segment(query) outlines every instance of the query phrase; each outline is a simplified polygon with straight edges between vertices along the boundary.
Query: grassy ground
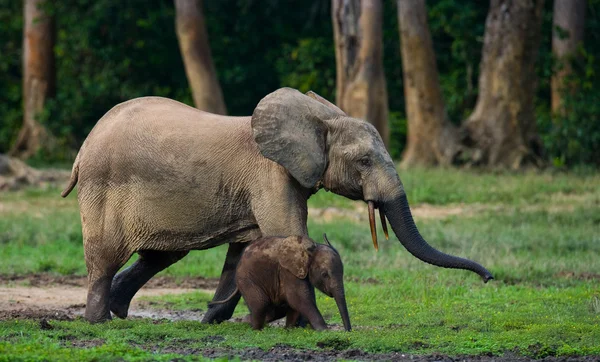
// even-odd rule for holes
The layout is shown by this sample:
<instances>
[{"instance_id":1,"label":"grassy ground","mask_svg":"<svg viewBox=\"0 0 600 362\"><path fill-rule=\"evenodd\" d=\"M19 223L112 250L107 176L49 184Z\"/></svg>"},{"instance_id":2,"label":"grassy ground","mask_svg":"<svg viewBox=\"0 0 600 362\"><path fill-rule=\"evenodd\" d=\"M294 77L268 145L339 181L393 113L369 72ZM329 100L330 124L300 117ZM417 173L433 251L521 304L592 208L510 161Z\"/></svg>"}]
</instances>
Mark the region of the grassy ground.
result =
<instances>
[{"instance_id":1,"label":"grassy ground","mask_svg":"<svg viewBox=\"0 0 600 362\"><path fill-rule=\"evenodd\" d=\"M74 359L120 355L129 358L173 359L174 355L208 347L253 347L268 348L278 344L311 349L359 349L371 352L438 353L457 355L501 354L508 351L533 357L600 354L600 195L600 174L529 173L515 174L470 172L440 169L407 171L400 173L411 204L418 209L423 202L451 212L449 216L418 219L417 223L424 237L438 249L478 261L494 273L496 280L484 285L474 273L430 267L409 255L397 241L380 241L380 252L373 251L367 224L341 219L329 222L309 219L309 232L319 242L324 231L341 253L345 265L347 294L354 331L350 333L332 331L319 333L308 330L285 330L275 326L255 333L247 325L236 323L208 326L195 322L172 322L144 320L113 321L101 326L91 326L82 321L51 322L55 329L43 331L35 321L12 320L0 322L0 358L58 356ZM30 190L9 194L0 194L0 274L24 274L34 272L85 275L80 225L75 196L61 200L58 190ZM163 273L179 277L199 275L218 277L226 250L221 247L193 253ZM210 296L203 293L158 298L155 305L178 309L205 309ZM310 207L354 209L355 203L329 193L320 192L310 200ZM317 303L329 323L342 324L333 301L320 293ZM239 304L236 315L247 314L245 306ZM69 348L78 344L89 348Z\"/></svg>"}]
</instances>

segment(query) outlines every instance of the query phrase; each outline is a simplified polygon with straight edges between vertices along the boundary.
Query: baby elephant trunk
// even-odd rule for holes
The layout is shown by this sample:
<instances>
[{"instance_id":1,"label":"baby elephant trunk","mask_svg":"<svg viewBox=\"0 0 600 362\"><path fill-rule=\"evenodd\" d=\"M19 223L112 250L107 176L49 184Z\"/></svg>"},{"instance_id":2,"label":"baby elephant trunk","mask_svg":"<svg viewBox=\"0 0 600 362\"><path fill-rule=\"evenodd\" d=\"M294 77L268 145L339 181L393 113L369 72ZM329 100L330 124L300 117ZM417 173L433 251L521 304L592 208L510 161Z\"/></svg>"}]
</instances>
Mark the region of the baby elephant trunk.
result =
<instances>
[{"instance_id":1,"label":"baby elephant trunk","mask_svg":"<svg viewBox=\"0 0 600 362\"><path fill-rule=\"evenodd\" d=\"M347 331L351 331L351 325L348 311L346 301L344 289L345 288L341 287L336 290L333 294L335 300L343 322L344 328Z\"/></svg>"}]
</instances>

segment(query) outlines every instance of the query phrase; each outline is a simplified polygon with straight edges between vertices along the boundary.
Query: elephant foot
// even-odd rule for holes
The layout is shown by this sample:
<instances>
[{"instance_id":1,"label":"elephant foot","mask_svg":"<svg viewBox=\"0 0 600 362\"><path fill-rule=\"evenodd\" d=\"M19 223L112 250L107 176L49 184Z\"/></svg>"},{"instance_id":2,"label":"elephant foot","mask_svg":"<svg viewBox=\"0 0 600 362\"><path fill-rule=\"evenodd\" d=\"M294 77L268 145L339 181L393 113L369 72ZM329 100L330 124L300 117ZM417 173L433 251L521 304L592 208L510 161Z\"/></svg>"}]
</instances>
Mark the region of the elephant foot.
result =
<instances>
[{"instance_id":1,"label":"elephant foot","mask_svg":"<svg viewBox=\"0 0 600 362\"><path fill-rule=\"evenodd\" d=\"M245 323L251 323L251 314L247 314L247 315L243 317L242 322Z\"/></svg>"},{"instance_id":2,"label":"elephant foot","mask_svg":"<svg viewBox=\"0 0 600 362\"><path fill-rule=\"evenodd\" d=\"M112 318L110 314L106 315L94 315L93 313L89 313L86 311L85 315L85 319L91 324L95 324L104 323L112 320Z\"/></svg>"},{"instance_id":3,"label":"elephant foot","mask_svg":"<svg viewBox=\"0 0 600 362\"><path fill-rule=\"evenodd\" d=\"M110 311L116 316L121 319L125 319L128 315L128 311L130 304L129 302L120 302L111 298L110 307Z\"/></svg>"},{"instance_id":4,"label":"elephant foot","mask_svg":"<svg viewBox=\"0 0 600 362\"><path fill-rule=\"evenodd\" d=\"M90 284L88 291L85 313L84 316L87 321L93 324L105 322L111 320L111 314L109 308L109 294L112 277L105 277L99 278Z\"/></svg>"},{"instance_id":5,"label":"elephant foot","mask_svg":"<svg viewBox=\"0 0 600 362\"><path fill-rule=\"evenodd\" d=\"M231 314L233 314L233 311L229 312L229 310L225 310L214 308L209 308L207 312L204 316L202 320L202 323L209 324L218 324L231 318ZM234 307L235 309L235 304Z\"/></svg>"}]
</instances>

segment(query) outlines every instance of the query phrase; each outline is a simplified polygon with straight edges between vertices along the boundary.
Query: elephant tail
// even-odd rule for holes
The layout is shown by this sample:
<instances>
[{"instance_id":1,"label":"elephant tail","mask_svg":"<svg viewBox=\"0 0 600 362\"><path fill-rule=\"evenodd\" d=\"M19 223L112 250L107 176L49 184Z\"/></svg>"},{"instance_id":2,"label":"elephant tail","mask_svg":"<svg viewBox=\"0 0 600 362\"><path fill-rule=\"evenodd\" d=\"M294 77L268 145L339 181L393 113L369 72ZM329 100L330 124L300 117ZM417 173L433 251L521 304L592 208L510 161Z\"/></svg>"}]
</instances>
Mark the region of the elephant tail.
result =
<instances>
[{"instance_id":1,"label":"elephant tail","mask_svg":"<svg viewBox=\"0 0 600 362\"><path fill-rule=\"evenodd\" d=\"M239 288L237 286L236 289L233 291L231 295L224 300L218 301L213 301L208 303L209 308L210 307L214 305L216 305L223 304L228 302L239 292Z\"/></svg>"},{"instance_id":2,"label":"elephant tail","mask_svg":"<svg viewBox=\"0 0 600 362\"><path fill-rule=\"evenodd\" d=\"M69 195L69 194L73 189L78 181L79 169L79 159L81 152L80 150L74 162L70 179L69 183L66 188L62 191L61 196L63 198Z\"/></svg>"}]
</instances>

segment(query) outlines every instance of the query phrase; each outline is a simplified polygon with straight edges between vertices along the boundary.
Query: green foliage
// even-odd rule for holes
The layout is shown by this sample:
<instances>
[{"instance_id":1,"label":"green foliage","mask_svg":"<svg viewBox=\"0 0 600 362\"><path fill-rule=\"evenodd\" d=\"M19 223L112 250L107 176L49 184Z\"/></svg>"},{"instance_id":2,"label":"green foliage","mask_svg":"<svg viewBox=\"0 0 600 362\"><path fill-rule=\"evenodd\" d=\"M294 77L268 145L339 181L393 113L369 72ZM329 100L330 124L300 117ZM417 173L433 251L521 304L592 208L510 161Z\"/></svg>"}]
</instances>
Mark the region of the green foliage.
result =
<instances>
[{"instance_id":1,"label":"green foliage","mask_svg":"<svg viewBox=\"0 0 600 362\"><path fill-rule=\"evenodd\" d=\"M301 39L296 46L286 44L283 48L283 56L277 60L276 68L281 77L282 85L296 88L302 92L306 92L312 90L318 93L322 96L333 101L335 98L335 59L331 41L320 38L307 39Z\"/></svg>"},{"instance_id":2,"label":"green foliage","mask_svg":"<svg viewBox=\"0 0 600 362\"><path fill-rule=\"evenodd\" d=\"M0 0L0 153L6 152L9 148L16 136L22 121L21 92L21 76L22 18L14 15L22 12L22 7L19 1L9 0Z\"/></svg>"},{"instance_id":3,"label":"green foliage","mask_svg":"<svg viewBox=\"0 0 600 362\"><path fill-rule=\"evenodd\" d=\"M539 112L540 127L544 146L555 167L561 167L567 165L596 164L600 166L600 160L598 156L600 152L600 105L597 101L600 90L600 75L596 71L600 64L594 55L581 48L578 55L571 60L573 72L565 81L565 87L563 91L563 103L564 111L550 116L549 111Z\"/></svg>"},{"instance_id":4,"label":"green foliage","mask_svg":"<svg viewBox=\"0 0 600 362\"><path fill-rule=\"evenodd\" d=\"M110 0L54 2L49 9L57 18L57 42L55 48L57 72L57 95L48 101L40 119L58 140L55 154L39 154L34 162L65 161L74 157L68 149L77 149L96 122L115 104L138 96L155 95L169 97L191 104L192 100L184 71L175 33L173 1L165 0L115 2ZM257 102L268 93L281 86L296 87L303 91L312 90L331 100L335 100L335 59L329 0L277 2L276 1L225 0L203 2L212 54L229 113L233 115L250 115ZM555 68L551 51L552 3L546 1L542 29L542 40L537 69L539 83L536 99L540 135L546 148L548 157L556 166L597 163L599 128L597 99L600 94L597 77L600 25L599 15L600 0L589 0L586 18L584 45L574 78L581 91L567 97L568 114L560 118L550 116L550 78ZM469 115L476 101L479 67L488 3L450 0L427 1L430 28L440 76L440 83L450 120L458 124ZM6 152L15 138L22 119L21 101L22 1L0 0L0 120L0 152ZM385 0L383 15L384 64L389 101L392 140L390 150L393 157L399 158L405 145L406 127L396 2Z\"/></svg>"},{"instance_id":5,"label":"green foliage","mask_svg":"<svg viewBox=\"0 0 600 362\"><path fill-rule=\"evenodd\" d=\"M392 110L389 114L389 121L391 133L390 140L390 154L393 159L400 159L401 155L401 152L404 148L406 142L407 130L407 121L401 112L393 112Z\"/></svg>"},{"instance_id":6,"label":"green foliage","mask_svg":"<svg viewBox=\"0 0 600 362\"><path fill-rule=\"evenodd\" d=\"M117 103L140 96L155 95L173 98L190 103L190 97L174 29L174 11L171 5L163 1L157 1L151 6L145 1L139 0L117 3L109 0L97 1L57 2L52 9L58 25L55 52L57 68L57 93L55 98L49 101L43 121L55 136L69 140L72 147L79 144L101 116Z\"/></svg>"},{"instance_id":7,"label":"green foliage","mask_svg":"<svg viewBox=\"0 0 600 362\"><path fill-rule=\"evenodd\" d=\"M539 130L548 158L555 167L562 167L586 164L599 165L600 161L597 156L600 152L600 106L597 100L600 95L600 74L596 71L600 66L598 55L600 51L600 19L598 11L600 0L590 0L587 4L583 44L574 56L564 62L560 62L553 58L551 51L551 44L552 34L550 30L542 33L542 43L538 68L539 84L537 98L537 113ZM552 115L550 111L550 83L552 74L565 66L568 61L574 73L565 81L568 86L563 90L565 112ZM552 4L547 2L542 25L543 29L552 29ZM568 37L568 32L561 29L556 29L560 37Z\"/></svg>"},{"instance_id":8,"label":"green foliage","mask_svg":"<svg viewBox=\"0 0 600 362\"><path fill-rule=\"evenodd\" d=\"M458 2L454 0L439 0L426 3L428 7L428 18L440 75L440 83L449 116L453 122L458 124L468 116L475 104L477 92L477 83L479 72L479 66L486 18L488 7L488 2Z\"/></svg>"}]
</instances>

